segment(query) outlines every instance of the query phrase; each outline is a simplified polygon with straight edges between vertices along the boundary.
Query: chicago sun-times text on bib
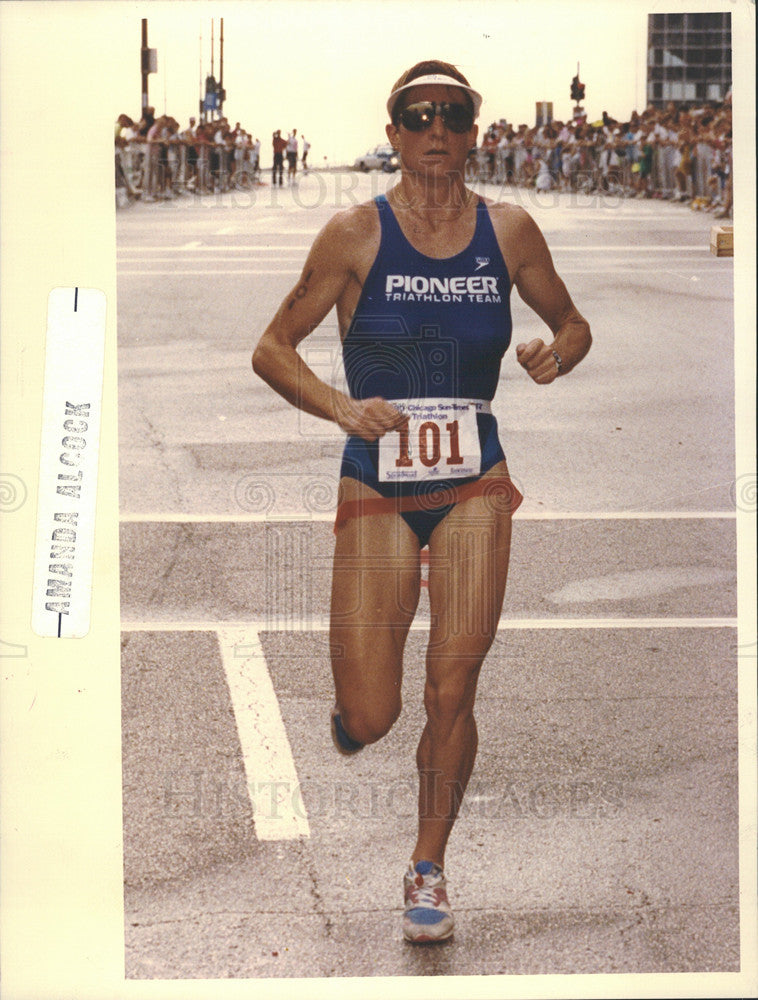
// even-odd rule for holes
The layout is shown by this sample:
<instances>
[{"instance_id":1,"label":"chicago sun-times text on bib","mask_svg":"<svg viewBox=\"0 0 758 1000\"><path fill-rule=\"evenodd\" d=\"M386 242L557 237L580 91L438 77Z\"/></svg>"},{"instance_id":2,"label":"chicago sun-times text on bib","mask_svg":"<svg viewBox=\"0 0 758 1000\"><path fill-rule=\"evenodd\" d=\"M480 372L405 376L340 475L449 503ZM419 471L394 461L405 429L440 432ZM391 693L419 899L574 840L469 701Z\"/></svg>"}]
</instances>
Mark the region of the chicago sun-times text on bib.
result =
<instances>
[{"instance_id":1,"label":"chicago sun-times text on bib","mask_svg":"<svg viewBox=\"0 0 758 1000\"><path fill-rule=\"evenodd\" d=\"M381 482L407 483L469 477L479 475L481 467L481 449L477 425L477 413L487 405L481 401L446 399L417 399L400 401L391 400L392 404L407 416L407 421L399 430L387 433L379 441L378 475Z\"/></svg>"}]
</instances>

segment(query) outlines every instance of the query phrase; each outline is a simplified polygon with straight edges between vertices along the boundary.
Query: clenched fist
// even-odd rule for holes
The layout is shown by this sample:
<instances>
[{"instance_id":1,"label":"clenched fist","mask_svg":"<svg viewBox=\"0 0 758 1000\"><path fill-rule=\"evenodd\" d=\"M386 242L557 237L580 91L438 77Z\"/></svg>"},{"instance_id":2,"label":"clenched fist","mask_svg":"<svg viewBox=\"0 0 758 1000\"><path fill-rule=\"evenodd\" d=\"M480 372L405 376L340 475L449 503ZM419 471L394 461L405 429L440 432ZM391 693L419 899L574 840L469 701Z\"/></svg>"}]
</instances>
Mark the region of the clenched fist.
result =
<instances>
[{"instance_id":1,"label":"clenched fist","mask_svg":"<svg viewBox=\"0 0 758 1000\"><path fill-rule=\"evenodd\" d=\"M539 384L548 384L555 380L559 373L557 361L553 354L553 348L547 345L540 339L535 339L526 344L519 344L516 349L517 360L535 382Z\"/></svg>"}]
</instances>

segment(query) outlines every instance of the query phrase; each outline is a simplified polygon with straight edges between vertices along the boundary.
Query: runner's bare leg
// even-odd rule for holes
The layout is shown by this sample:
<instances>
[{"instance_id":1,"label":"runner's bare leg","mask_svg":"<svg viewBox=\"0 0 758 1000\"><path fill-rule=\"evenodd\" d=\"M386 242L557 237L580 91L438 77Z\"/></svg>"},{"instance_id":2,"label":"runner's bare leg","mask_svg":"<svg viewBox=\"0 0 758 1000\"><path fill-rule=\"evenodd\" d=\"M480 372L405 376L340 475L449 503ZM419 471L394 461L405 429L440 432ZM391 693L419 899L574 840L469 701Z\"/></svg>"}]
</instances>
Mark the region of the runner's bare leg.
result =
<instances>
[{"instance_id":1,"label":"runner's bare leg","mask_svg":"<svg viewBox=\"0 0 758 1000\"><path fill-rule=\"evenodd\" d=\"M419 833L412 860L430 860L444 867L445 848L474 765L478 742L474 703L481 664L496 634L505 592L511 537L511 515L507 505L488 497L475 497L456 506L436 528L430 541L429 597L432 622L427 657L427 674L424 700L428 719L416 753L419 772ZM490 470L489 475L508 474L503 463Z\"/></svg>"},{"instance_id":2,"label":"runner's bare leg","mask_svg":"<svg viewBox=\"0 0 758 1000\"><path fill-rule=\"evenodd\" d=\"M344 728L353 739L363 743L375 742L388 732L400 714L403 653L407 635L417 607L420 588L419 541L400 515L391 512L351 518L337 531L333 571L330 646L336 698ZM349 500L378 495L353 479L342 479L339 499Z\"/></svg>"}]
</instances>

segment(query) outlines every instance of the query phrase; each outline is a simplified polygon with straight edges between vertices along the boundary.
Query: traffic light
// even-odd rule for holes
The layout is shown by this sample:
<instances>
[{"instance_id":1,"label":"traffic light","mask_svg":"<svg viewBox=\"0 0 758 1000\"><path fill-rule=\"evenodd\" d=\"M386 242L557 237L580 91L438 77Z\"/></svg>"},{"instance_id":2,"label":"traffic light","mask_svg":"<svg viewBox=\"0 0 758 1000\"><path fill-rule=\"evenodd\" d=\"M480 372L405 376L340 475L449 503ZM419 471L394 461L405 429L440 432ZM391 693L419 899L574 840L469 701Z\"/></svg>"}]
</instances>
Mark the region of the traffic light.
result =
<instances>
[{"instance_id":1,"label":"traffic light","mask_svg":"<svg viewBox=\"0 0 758 1000\"><path fill-rule=\"evenodd\" d=\"M580 82L578 75L572 79L571 86L571 97L574 102L578 103L585 99L585 85Z\"/></svg>"}]
</instances>

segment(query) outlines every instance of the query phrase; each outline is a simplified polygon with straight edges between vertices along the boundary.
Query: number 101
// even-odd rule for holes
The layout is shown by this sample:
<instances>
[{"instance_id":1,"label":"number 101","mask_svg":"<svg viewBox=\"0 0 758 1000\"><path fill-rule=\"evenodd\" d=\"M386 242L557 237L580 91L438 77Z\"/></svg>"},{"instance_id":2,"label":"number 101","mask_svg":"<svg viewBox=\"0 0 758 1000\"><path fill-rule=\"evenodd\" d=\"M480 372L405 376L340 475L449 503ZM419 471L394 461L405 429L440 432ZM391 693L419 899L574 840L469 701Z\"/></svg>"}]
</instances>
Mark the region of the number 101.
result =
<instances>
[{"instance_id":1,"label":"number 101","mask_svg":"<svg viewBox=\"0 0 758 1000\"><path fill-rule=\"evenodd\" d=\"M442 432L437 422L429 420L421 423L418 429L418 458L422 465L429 467L437 465L442 457ZM463 464L464 460L460 453L458 420L444 424L447 435L445 464L451 466ZM395 467L413 467L413 459L410 453L409 426L407 421L398 431L399 437L399 455L395 462Z\"/></svg>"}]
</instances>

